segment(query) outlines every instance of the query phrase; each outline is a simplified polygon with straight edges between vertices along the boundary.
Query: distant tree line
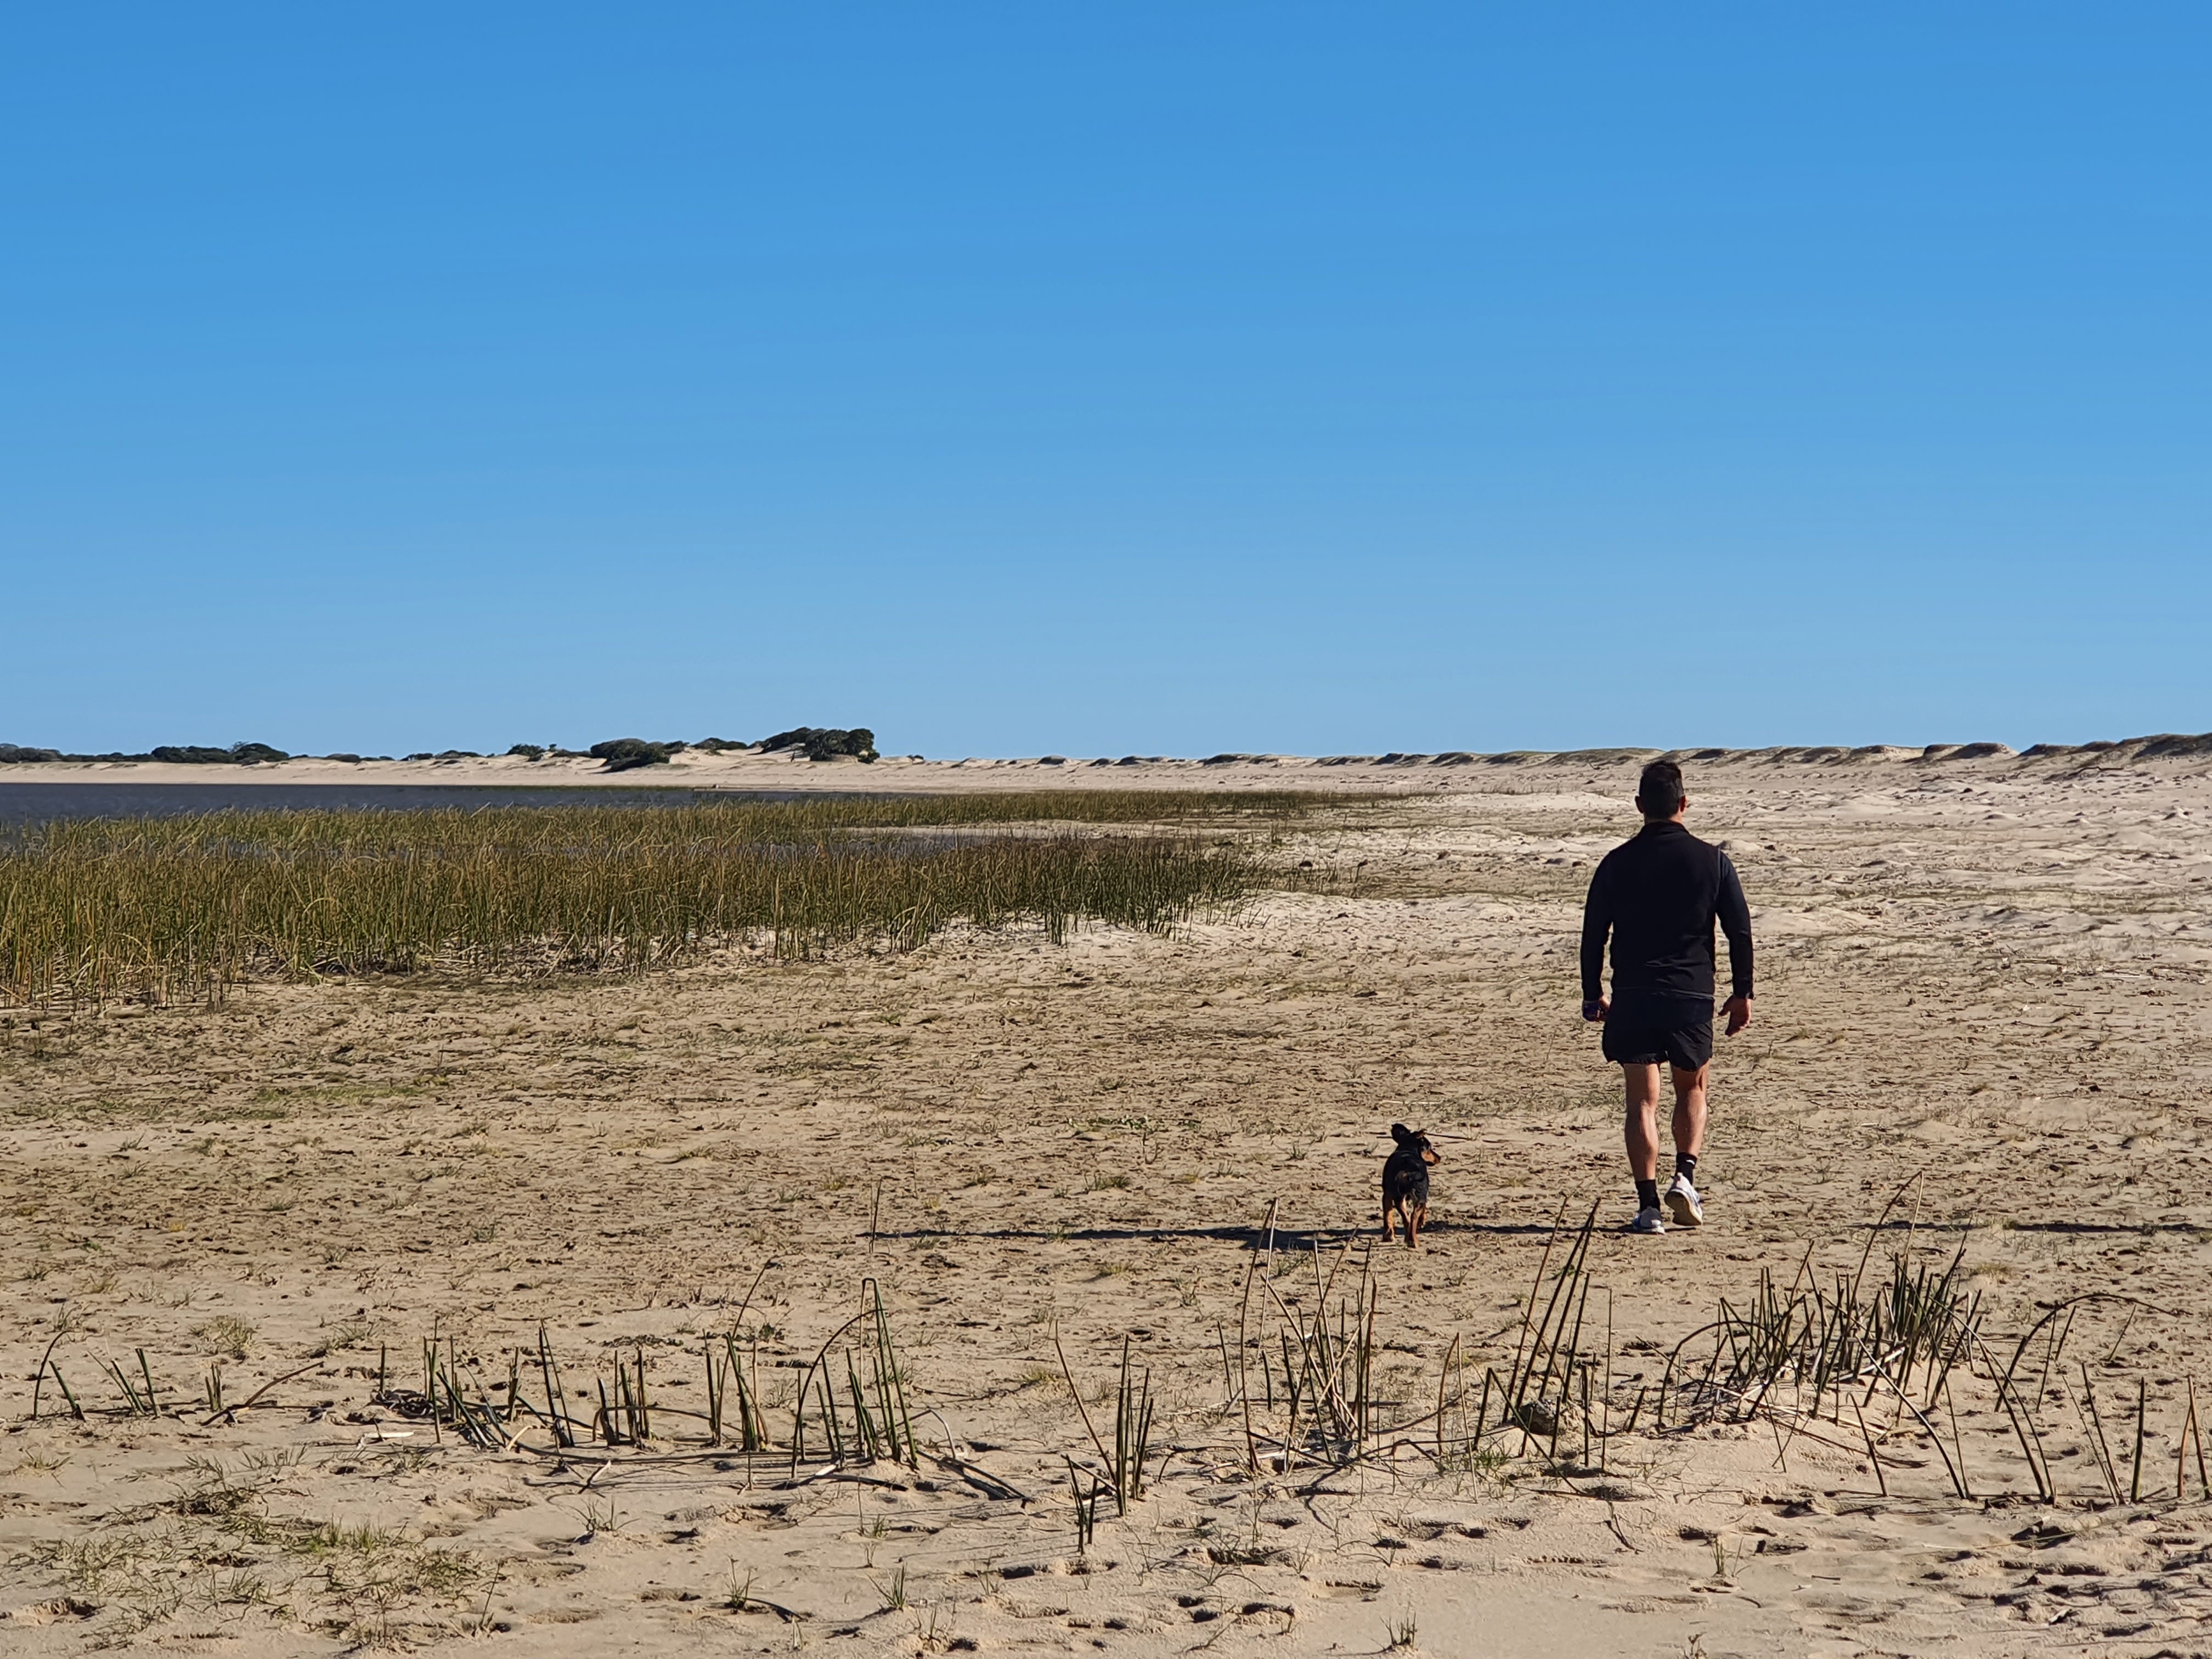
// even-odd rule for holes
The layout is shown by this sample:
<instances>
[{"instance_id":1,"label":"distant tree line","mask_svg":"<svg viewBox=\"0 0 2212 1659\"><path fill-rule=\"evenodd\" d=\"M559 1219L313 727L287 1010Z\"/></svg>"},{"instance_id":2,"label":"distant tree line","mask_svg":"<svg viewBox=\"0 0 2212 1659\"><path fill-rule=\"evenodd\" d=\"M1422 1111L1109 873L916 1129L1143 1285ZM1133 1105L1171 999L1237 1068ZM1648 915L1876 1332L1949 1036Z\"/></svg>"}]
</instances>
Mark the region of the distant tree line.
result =
<instances>
[{"instance_id":1,"label":"distant tree line","mask_svg":"<svg viewBox=\"0 0 2212 1659\"><path fill-rule=\"evenodd\" d=\"M622 738L597 743L580 751L554 744L514 744L506 754L534 762L545 758L600 760L608 772L664 763L687 749L709 753L746 750L763 754L801 750L809 761L827 761L847 756L868 763L878 758L873 734L868 728L848 729L796 727L753 743L710 737L696 742ZM81 754L0 742L0 764L45 762L127 762L191 764L254 765L282 762L296 757L264 743L239 743L229 746L162 745L142 753ZM402 757L409 761L450 761L484 757L480 752L451 749L444 751L418 751ZM350 763L393 757L336 752L319 758Z\"/></svg>"},{"instance_id":2,"label":"distant tree line","mask_svg":"<svg viewBox=\"0 0 2212 1659\"><path fill-rule=\"evenodd\" d=\"M115 752L82 754L0 743L0 763L62 761L83 762L151 762L176 764L258 764L282 762L294 757L286 751L261 743L238 743L227 747L197 745L162 745L142 753Z\"/></svg>"}]
</instances>

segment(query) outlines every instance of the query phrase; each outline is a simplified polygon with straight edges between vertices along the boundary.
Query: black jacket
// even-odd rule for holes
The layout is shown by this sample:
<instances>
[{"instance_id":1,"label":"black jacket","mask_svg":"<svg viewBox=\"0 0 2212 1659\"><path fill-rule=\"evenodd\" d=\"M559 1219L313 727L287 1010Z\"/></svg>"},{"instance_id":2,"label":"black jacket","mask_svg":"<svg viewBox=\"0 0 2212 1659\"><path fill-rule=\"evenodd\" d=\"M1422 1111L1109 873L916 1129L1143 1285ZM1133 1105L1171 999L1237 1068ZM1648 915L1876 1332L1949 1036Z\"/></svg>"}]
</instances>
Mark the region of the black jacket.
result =
<instances>
[{"instance_id":1,"label":"black jacket","mask_svg":"<svg viewBox=\"0 0 2212 1659\"><path fill-rule=\"evenodd\" d=\"M1747 907L1735 869L1724 854L1674 822L1656 822L1605 857L1592 878L1586 902L1581 945L1582 993L1586 1002L1601 997L1606 939L1612 933L1614 1009L1711 1018L1715 975L1715 920L1728 937L1733 995L1753 994L1753 945Z\"/></svg>"}]
</instances>

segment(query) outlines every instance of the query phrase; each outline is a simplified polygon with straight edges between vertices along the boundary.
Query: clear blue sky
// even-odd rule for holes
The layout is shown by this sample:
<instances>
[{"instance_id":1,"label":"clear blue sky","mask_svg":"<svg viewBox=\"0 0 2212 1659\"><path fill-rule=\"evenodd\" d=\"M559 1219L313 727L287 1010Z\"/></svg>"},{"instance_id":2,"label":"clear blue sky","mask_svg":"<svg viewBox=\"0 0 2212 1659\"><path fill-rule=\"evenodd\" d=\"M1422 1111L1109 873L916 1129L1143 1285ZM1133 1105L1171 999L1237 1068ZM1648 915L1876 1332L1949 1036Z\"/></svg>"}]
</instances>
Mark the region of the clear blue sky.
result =
<instances>
[{"instance_id":1,"label":"clear blue sky","mask_svg":"<svg viewBox=\"0 0 2212 1659\"><path fill-rule=\"evenodd\" d=\"M372 752L868 723L889 750L946 756L2079 738L2212 726L2212 14L2197 6L566 5L21 7L0 58L0 740L81 748L241 740Z\"/></svg>"}]
</instances>

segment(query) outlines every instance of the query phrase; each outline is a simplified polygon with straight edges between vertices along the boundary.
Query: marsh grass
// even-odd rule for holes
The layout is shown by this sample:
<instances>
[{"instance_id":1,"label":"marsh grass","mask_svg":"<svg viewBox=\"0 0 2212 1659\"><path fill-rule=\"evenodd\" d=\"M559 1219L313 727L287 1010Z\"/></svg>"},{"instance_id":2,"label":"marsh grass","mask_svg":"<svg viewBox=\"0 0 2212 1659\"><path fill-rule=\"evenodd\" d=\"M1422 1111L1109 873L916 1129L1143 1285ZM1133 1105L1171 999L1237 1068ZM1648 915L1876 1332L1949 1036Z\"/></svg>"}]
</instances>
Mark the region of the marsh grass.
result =
<instances>
[{"instance_id":1,"label":"marsh grass","mask_svg":"<svg viewBox=\"0 0 2212 1659\"><path fill-rule=\"evenodd\" d=\"M1167 933L1201 911L1232 906L1267 878L1250 836L1199 832L1261 826L1309 810L1304 795L1044 793L992 797L837 798L790 803L731 802L684 807L502 808L475 811L226 812L195 817L56 822L0 838L0 998L32 1005L213 996L248 978L453 969L471 972L636 970L763 939L780 957L805 957L856 942L910 949L951 923L1040 925L1056 943L1088 921Z\"/></svg>"}]
</instances>

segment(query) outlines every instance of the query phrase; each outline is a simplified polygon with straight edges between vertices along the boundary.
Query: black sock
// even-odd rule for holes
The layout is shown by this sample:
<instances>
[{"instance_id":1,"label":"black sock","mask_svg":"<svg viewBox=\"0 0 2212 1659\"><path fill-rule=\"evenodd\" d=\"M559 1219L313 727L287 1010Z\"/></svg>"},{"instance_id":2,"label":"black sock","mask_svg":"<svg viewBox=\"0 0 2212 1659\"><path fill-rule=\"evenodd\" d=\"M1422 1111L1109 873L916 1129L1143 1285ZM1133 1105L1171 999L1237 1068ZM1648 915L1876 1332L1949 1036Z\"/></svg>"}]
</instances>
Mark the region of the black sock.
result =
<instances>
[{"instance_id":1,"label":"black sock","mask_svg":"<svg viewBox=\"0 0 2212 1659\"><path fill-rule=\"evenodd\" d=\"M1675 1173L1685 1180L1693 1183L1698 1160L1697 1155L1677 1152L1674 1161Z\"/></svg>"},{"instance_id":2,"label":"black sock","mask_svg":"<svg viewBox=\"0 0 2212 1659\"><path fill-rule=\"evenodd\" d=\"M1659 1194L1656 1179L1638 1178L1635 1182L1639 1209L1656 1209L1659 1206Z\"/></svg>"}]
</instances>

